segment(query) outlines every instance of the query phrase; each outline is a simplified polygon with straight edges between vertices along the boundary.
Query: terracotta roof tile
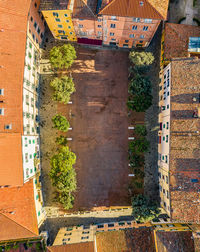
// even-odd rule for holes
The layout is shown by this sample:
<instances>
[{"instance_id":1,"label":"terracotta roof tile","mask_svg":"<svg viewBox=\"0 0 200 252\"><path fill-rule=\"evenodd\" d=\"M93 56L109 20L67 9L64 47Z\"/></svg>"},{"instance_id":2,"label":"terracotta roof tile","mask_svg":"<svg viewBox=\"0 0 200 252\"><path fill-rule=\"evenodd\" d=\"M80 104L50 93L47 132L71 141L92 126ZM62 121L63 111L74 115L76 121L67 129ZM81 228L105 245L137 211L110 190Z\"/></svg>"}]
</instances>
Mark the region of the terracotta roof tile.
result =
<instances>
[{"instance_id":1,"label":"terracotta roof tile","mask_svg":"<svg viewBox=\"0 0 200 252\"><path fill-rule=\"evenodd\" d=\"M6 216L2 214L0 214L0 241L13 240L17 239L30 238L36 237L37 235L31 232L27 229L17 223Z\"/></svg>"},{"instance_id":2,"label":"terracotta roof tile","mask_svg":"<svg viewBox=\"0 0 200 252\"><path fill-rule=\"evenodd\" d=\"M180 252L178 251L185 252L194 252L194 240L190 238L192 237L192 231L177 231L179 232L173 231L166 232L162 231L158 231L157 230L156 235L157 248L159 252L166 252L164 251L171 252Z\"/></svg>"},{"instance_id":3,"label":"terracotta roof tile","mask_svg":"<svg viewBox=\"0 0 200 252\"><path fill-rule=\"evenodd\" d=\"M99 14L105 15L129 17L152 18L150 19L166 19L167 15L168 6L169 0L165 0L161 1L157 0L142 0L144 1L138 0L113 0L102 9ZM141 6L140 2L143 2L143 5Z\"/></svg>"},{"instance_id":4,"label":"terracotta roof tile","mask_svg":"<svg viewBox=\"0 0 200 252\"><path fill-rule=\"evenodd\" d=\"M54 246L48 247L48 251L51 252L92 252L96 251L94 249L94 242L81 242L83 243L72 244L64 245Z\"/></svg>"},{"instance_id":5,"label":"terracotta roof tile","mask_svg":"<svg viewBox=\"0 0 200 252\"><path fill-rule=\"evenodd\" d=\"M96 9L97 5L97 0L76 0L74 1L73 16L75 18L90 18L88 17L94 18L95 16Z\"/></svg>"},{"instance_id":6,"label":"terracotta roof tile","mask_svg":"<svg viewBox=\"0 0 200 252\"><path fill-rule=\"evenodd\" d=\"M113 231L109 231L105 232L97 233L96 237L97 251L100 252L106 252L110 251L115 252L120 252L124 251L129 252L133 252L131 251L138 252L143 251L150 252L154 252L155 250L154 243L153 234L150 228L146 228L142 227L144 228L131 229L127 230Z\"/></svg>"},{"instance_id":7,"label":"terracotta roof tile","mask_svg":"<svg viewBox=\"0 0 200 252\"><path fill-rule=\"evenodd\" d=\"M33 186L33 180L30 180L30 181L26 183L21 187L1 188L0 191L0 210L1 212L12 220L16 222L37 235L38 235L37 217L36 215Z\"/></svg>"},{"instance_id":8,"label":"terracotta roof tile","mask_svg":"<svg viewBox=\"0 0 200 252\"><path fill-rule=\"evenodd\" d=\"M199 147L200 139L200 118L194 118L193 113L199 108L200 90L199 82L200 76L200 60L192 58L178 58L171 61L171 87L170 106L171 110L170 143L170 156L169 160L170 170L170 188L171 210L172 219L196 222L200 222L200 216L198 212L199 203L200 177L200 161L199 157L200 153Z\"/></svg>"},{"instance_id":9,"label":"terracotta roof tile","mask_svg":"<svg viewBox=\"0 0 200 252\"><path fill-rule=\"evenodd\" d=\"M164 58L167 60L178 57L188 57L188 49L189 37L200 37L200 27L196 26L169 23L165 23L165 30L164 49Z\"/></svg>"},{"instance_id":10,"label":"terracotta roof tile","mask_svg":"<svg viewBox=\"0 0 200 252\"><path fill-rule=\"evenodd\" d=\"M0 161L1 165L0 172L0 185L18 186L22 186L23 184L23 172L22 153L21 134L15 133L17 134L11 133L12 134L5 133L1 134L0 132Z\"/></svg>"}]
</instances>

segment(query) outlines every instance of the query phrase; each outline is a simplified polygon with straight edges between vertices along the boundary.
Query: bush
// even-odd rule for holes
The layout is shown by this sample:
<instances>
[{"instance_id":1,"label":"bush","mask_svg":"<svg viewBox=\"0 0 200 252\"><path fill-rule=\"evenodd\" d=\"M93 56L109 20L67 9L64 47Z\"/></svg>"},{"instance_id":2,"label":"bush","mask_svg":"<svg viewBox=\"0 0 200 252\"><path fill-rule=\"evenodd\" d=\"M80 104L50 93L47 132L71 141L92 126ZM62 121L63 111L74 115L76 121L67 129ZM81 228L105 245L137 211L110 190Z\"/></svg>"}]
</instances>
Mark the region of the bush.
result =
<instances>
[{"instance_id":1,"label":"bush","mask_svg":"<svg viewBox=\"0 0 200 252\"><path fill-rule=\"evenodd\" d=\"M140 95L147 94L151 93L151 84L150 80L146 77L142 77L141 75L137 74L136 75L131 81L129 85L129 93L133 95Z\"/></svg>"},{"instance_id":2,"label":"bush","mask_svg":"<svg viewBox=\"0 0 200 252\"><path fill-rule=\"evenodd\" d=\"M134 217L136 221L145 222L150 221L159 215L160 211L156 203L150 201L149 198L148 198L143 195L137 195L132 198L132 214Z\"/></svg>"},{"instance_id":3,"label":"bush","mask_svg":"<svg viewBox=\"0 0 200 252\"><path fill-rule=\"evenodd\" d=\"M66 132L67 132L70 126L69 122L68 121L65 116L63 116L59 114L55 115L52 119L52 121L54 125L53 127L61 131Z\"/></svg>"},{"instance_id":4,"label":"bush","mask_svg":"<svg viewBox=\"0 0 200 252\"><path fill-rule=\"evenodd\" d=\"M67 143L67 138L64 136L60 136L56 138L56 142L57 144L65 146Z\"/></svg>"},{"instance_id":5,"label":"bush","mask_svg":"<svg viewBox=\"0 0 200 252\"><path fill-rule=\"evenodd\" d=\"M65 76L64 76L60 78L54 78L50 83L50 85L54 88L55 92L53 96L53 100L60 102L64 102L62 103L67 104L69 102L71 94L75 92L75 88L74 83L72 78Z\"/></svg>"},{"instance_id":6,"label":"bush","mask_svg":"<svg viewBox=\"0 0 200 252\"><path fill-rule=\"evenodd\" d=\"M51 49L49 57L50 62L52 67L56 69L65 69L70 68L76 58L76 52L74 46L73 46L70 44L65 44L62 46L56 46Z\"/></svg>"},{"instance_id":7,"label":"bush","mask_svg":"<svg viewBox=\"0 0 200 252\"><path fill-rule=\"evenodd\" d=\"M152 53L150 52L138 52L132 51L131 53L130 51L129 57L130 61L135 65L138 66L142 66L147 65L147 66L152 64L154 60L154 57Z\"/></svg>"},{"instance_id":8,"label":"bush","mask_svg":"<svg viewBox=\"0 0 200 252\"><path fill-rule=\"evenodd\" d=\"M141 136L146 136L147 135L147 131L145 125L136 125L135 130L136 135Z\"/></svg>"},{"instance_id":9,"label":"bush","mask_svg":"<svg viewBox=\"0 0 200 252\"><path fill-rule=\"evenodd\" d=\"M145 112L152 104L152 96L148 94L144 95L146 94L142 94L140 95L135 95L131 97L129 97L127 104L128 108L137 112Z\"/></svg>"},{"instance_id":10,"label":"bush","mask_svg":"<svg viewBox=\"0 0 200 252\"><path fill-rule=\"evenodd\" d=\"M51 170L49 175L52 181L52 185L55 186L57 191L59 195L58 197L58 201L63 204L64 208L67 209L71 208L73 205L74 198L72 194L76 189L77 185L76 178L76 173L74 168L73 167L76 161L76 155L72 152L70 151L69 147L61 147L58 153L54 155L51 159Z\"/></svg>"},{"instance_id":11,"label":"bush","mask_svg":"<svg viewBox=\"0 0 200 252\"><path fill-rule=\"evenodd\" d=\"M130 149L132 153L133 152L137 154L138 154L148 151L150 144L148 140L144 137L142 137L140 138L130 142L129 145L129 151Z\"/></svg>"},{"instance_id":12,"label":"bush","mask_svg":"<svg viewBox=\"0 0 200 252\"><path fill-rule=\"evenodd\" d=\"M144 162L144 157L135 153L134 154L134 149L132 152L132 149L129 153L129 160L130 166L131 168L135 168L143 166Z\"/></svg>"}]
</instances>

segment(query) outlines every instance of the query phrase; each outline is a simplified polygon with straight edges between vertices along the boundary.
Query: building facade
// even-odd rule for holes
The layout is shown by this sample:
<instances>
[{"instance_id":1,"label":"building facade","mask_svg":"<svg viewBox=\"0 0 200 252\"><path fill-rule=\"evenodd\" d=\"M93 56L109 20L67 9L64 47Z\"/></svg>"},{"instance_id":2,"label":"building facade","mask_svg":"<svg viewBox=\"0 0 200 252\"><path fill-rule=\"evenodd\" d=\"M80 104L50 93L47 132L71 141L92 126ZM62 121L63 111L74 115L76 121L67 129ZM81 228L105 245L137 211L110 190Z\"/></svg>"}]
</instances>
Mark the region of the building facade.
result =
<instances>
[{"instance_id":1,"label":"building facade","mask_svg":"<svg viewBox=\"0 0 200 252\"><path fill-rule=\"evenodd\" d=\"M58 5L51 3L54 1L48 1L43 0L40 8L49 27L54 37L58 39L66 39L70 41L77 41L80 43L95 45L103 45L127 48L138 47L147 47L151 41L161 21L167 19L168 0L164 0L161 4L154 0L146 1L142 1L134 0L130 1L126 0L111 0L113 1L105 0L92 1L86 0L68 0L65 5L60 0ZM68 35L69 32L66 26L66 20L62 19L61 8L63 13L71 12L68 15L73 24L69 26L74 37Z\"/></svg>"}]
</instances>

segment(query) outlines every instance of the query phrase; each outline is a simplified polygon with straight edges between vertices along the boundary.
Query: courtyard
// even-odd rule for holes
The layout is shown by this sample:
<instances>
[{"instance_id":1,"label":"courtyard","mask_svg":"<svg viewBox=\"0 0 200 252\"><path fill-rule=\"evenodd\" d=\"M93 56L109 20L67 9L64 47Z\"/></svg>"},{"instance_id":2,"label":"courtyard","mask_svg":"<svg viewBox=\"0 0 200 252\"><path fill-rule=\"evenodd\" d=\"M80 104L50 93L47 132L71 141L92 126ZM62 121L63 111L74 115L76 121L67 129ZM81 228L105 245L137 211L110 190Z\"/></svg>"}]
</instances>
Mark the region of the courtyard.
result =
<instances>
[{"instance_id":1,"label":"courtyard","mask_svg":"<svg viewBox=\"0 0 200 252\"><path fill-rule=\"evenodd\" d=\"M69 138L68 145L77 157L75 168L77 173L77 190L75 194L75 203L72 211L94 209L105 206L126 206L131 204L129 185L131 181L128 175L130 173L128 165L128 136L134 136L134 131L128 130L128 126L144 122L144 113L135 113L132 115L128 114L126 103L128 94L128 69L129 65L128 52L113 50L93 50L79 47L77 50L77 59L70 70L69 74L73 76L76 88L76 92L71 97L72 104L65 105L52 101L52 91L49 85L49 81L53 76L49 75L44 77L41 87L41 95L40 114L42 126L41 131L42 174L44 201L47 206L56 205L54 199L55 195L48 174L50 170L50 158L56 151L56 147L55 140L58 135L57 131L52 128L51 117L57 113L60 113L68 118L72 129L65 134Z\"/></svg>"}]
</instances>

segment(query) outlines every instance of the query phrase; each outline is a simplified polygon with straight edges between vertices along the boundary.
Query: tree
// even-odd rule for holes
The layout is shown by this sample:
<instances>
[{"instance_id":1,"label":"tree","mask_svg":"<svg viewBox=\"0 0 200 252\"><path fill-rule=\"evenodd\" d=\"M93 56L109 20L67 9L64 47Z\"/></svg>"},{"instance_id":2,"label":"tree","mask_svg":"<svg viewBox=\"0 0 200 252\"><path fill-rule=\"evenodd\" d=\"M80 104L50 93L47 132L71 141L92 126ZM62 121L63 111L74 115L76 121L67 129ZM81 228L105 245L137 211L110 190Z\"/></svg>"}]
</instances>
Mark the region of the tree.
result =
<instances>
[{"instance_id":1,"label":"tree","mask_svg":"<svg viewBox=\"0 0 200 252\"><path fill-rule=\"evenodd\" d=\"M141 136L146 136L147 135L147 131L145 125L136 125L135 127L135 131L136 135Z\"/></svg>"},{"instance_id":2,"label":"tree","mask_svg":"<svg viewBox=\"0 0 200 252\"><path fill-rule=\"evenodd\" d=\"M67 76L63 76L60 78L55 78L50 82L50 86L52 86L53 87L55 91L53 96L53 100L57 101L62 102L65 104L67 104L69 102L71 94L75 92L75 88L74 83L72 78Z\"/></svg>"},{"instance_id":3,"label":"tree","mask_svg":"<svg viewBox=\"0 0 200 252\"><path fill-rule=\"evenodd\" d=\"M129 85L129 93L133 95L138 95L147 94L151 93L151 81L146 77L142 77L141 75L137 74L136 75L131 81Z\"/></svg>"},{"instance_id":4,"label":"tree","mask_svg":"<svg viewBox=\"0 0 200 252\"><path fill-rule=\"evenodd\" d=\"M129 151L130 149L132 153L134 153L139 154L145 152L149 149L150 144L148 140L144 137L140 137L142 138L136 139L135 140L130 142L129 145Z\"/></svg>"},{"instance_id":5,"label":"tree","mask_svg":"<svg viewBox=\"0 0 200 252\"><path fill-rule=\"evenodd\" d=\"M140 95L135 95L131 97L129 97L127 104L128 108L137 112L145 112L145 110L147 110L152 104L152 96L149 94L142 94Z\"/></svg>"},{"instance_id":6,"label":"tree","mask_svg":"<svg viewBox=\"0 0 200 252\"><path fill-rule=\"evenodd\" d=\"M129 159L130 167L133 168L138 168L142 166L143 166L144 162L144 158L143 156L130 151L129 154Z\"/></svg>"},{"instance_id":7,"label":"tree","mask_svg":"<svg viewBox=\"0 0 200 252\"><path fill-rule=\"evenodd\" d=\"M148 65L147 66L152 64L154 60L154 57L152 53L150 52L138 52L132 51L131 53L130 51L129 57L130 61L135 65L140 66Z\"/></svg>"},{"instance_id":8,"label":"tree","mask_svg":"<svg viewBox=\"0 0 200 252\"><path fill-rule=\"evenodd\" d=\"M65 146L67 143L67 138L64 136L60 136L56 138L56 142L57 144Z\"/></svg>"},{"instance_id":9,"label":"tree","mask_svg":"<svg viewBox=\"0 0 200 252\"><path fill-rule=\"evenodd\" d=\"M49 57L50 62L53 68L58 69L68 69L73 63L76 58L76 52L74 46L73 46L70 44L65 44L62 46L56 46L51 49Z\"/></svg>"},{"instance_id":10,"label":"tree","mask_svg":"<svg viewBox=\"0 0 200 252\"><path fill-rule=\"evenodd\" d=\"M136 221L145 222L150 221L156 217L157 217L160 212L160 210L157 205L156 203L150 201L150 199L140 194L141 195L137 195L132 198L132 214L134 217Z\"/></svg>"},{"instance_id":11,"label":"tree","mask_svg":"<svg viewBox=\"0 0 200 252\"><path fill-rule=\"evenodd\" d=\"M76 161L76 155L72 152L70 151L69 147L63 147L65 146L61 147L58 153L54 155L51 159L51 170L49 174L50 177L52 181L52 185L55 186L58 193L58 201L63 204L64 208L67 209L71 208L73 205L74 198L72 194L76 189L77 188L76 173L74 168L73 167Z\"/></svg>"},{"instance_id":12,"label":"tree","mask_svg":"<svg viewBox=\"0 0 200 252\"><path fill-rule=\"evenodd\" d=\"M52 121L54 125L53 127L61 131L66 132L67 132L70 126L70 125L66 117L59 114L55 115L52 119Z\"/></svg>"}]
</instances>

